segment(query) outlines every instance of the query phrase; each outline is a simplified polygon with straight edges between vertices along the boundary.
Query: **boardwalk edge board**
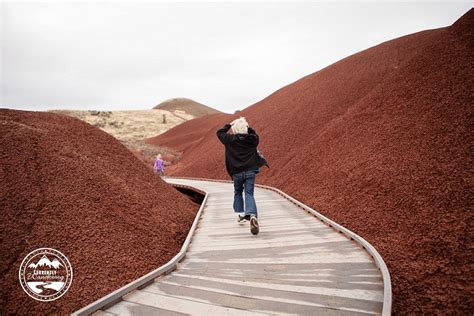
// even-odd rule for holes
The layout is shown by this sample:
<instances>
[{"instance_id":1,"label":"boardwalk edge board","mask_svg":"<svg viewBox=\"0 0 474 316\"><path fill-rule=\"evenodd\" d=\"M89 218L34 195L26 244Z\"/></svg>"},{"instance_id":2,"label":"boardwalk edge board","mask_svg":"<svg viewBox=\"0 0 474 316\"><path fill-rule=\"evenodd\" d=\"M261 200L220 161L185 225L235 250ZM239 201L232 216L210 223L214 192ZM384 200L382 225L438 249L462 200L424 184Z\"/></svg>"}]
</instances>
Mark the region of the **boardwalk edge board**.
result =
<instances>
[{"instance_id":1,"label":"boardwalk edge board","mask_svg":"<svg viewBox=\"0 0 474 316\"><path fill-rule=\"evenodd\" d=\"M372 257L376 265L379 269L382 275L384 286L383 304L382 315L387 316L391 315L392 297L391 279L388 268L382 257L375 248L367 241L357 234L333 221L301 202L292 197L280 190L270 186L255 184L255 186L275 192L320 220L333 229L343 234L348 238L355 241L358 244ZM172 179L182 179L217 182L232 183L230 180L210 179L203 178L181 177L169 177Z\"/></svg>"},{"instance_id":2,"label":"boardwalk edge board","mask_svg":"<svg viewBox=\"0 0 474 316\"><path fill-rule=\"evenodd\" d=\"M189 247L193 235L197 227L200 218L207 201L208 193L190 186L177 184L171 184L175 187L190 189L204 195L204 198L194 220L190 230L189 231L186 239L181 248L180 252L165 264L145 275L131 282L111 293L72 313L73 316L78 316L89 315L101 309L107 308L121 301L123 296L133 291L144 287L152 283L159 276L167 274L176 269L177 264L183 260Z\"/></svg>"},{"instance_id":3,"label":"boardwalk edge board","mask_svg":"<svg viewBox=\"0 0 474 316\"><path fill-rule=\"evenodd\" d=\"M196 216L192 226L182 247L179 253L168 262L155 270L140 278L107 295L79 310L71 315L88 315L101 309L107 308L117 303L127 294L133 291L144 287L153 282L153 280L162 275L167 274L176 269L177 264L184 259L187 251L208 198L208 193L188 185L172 184L175 187L185 188L195 191L204 195L203 201ZM392 296L391 281L389 271L382 257L372 245L364 239L355 233L331 220L303 203L297 200L280 190L273 187L257 184L255 186L275 192L320 220L336 231L343 234L348 238L355 241L358 244L371 256L382 275L384 286L382 315L386 316L391 315ZM205 181L230 183L233 181L224 180L186 177L167 177L170 179L179 179Z\"/></svg>"}]
</instances>

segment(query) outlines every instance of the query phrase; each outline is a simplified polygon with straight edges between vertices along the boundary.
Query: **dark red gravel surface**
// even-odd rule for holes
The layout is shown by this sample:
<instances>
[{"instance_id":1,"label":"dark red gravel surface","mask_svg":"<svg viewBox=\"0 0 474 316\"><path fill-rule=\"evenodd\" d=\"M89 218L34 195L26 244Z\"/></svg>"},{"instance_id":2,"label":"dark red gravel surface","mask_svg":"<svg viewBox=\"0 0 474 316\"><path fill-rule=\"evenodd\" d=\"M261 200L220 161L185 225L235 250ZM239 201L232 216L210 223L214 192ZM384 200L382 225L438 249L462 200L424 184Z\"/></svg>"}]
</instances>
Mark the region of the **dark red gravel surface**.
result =
<instances>
[{"instance_id":1,"label":"dark red gravel surface","mask_svg":"<svg viewBox=\"0 0 474 316\"><path fill-rule=\"evenodd\" d=\"M84 306L159 267L178 253L193 221L198 207L158 177L143 163L114 138L98 129L77 119L57 114L9 110L1 109L0 114L0 179L2 184L0 204L1 212L0 236L1 244L1 285L0 314L45 314L67 314ZM38 302L28 296L21 287L17 276L22 259L30 252L41 247L55 248L70 260L74 273L72 285L64 296L53 302Z\"/></svg>"},{"instance_id":2,"label":"dark red gravel surface","mask_svg":"<svg viewBox=\"0 0 474 316\"><path fill-rule=\"evenodd\" d=\"M473 198L473 113L474 11L471 10L451 27L421 32L393 40L353 55L277 91L268 97L241 112L261 136L260 148L268 158L272 168L258 175L258 182L278 187L367 239L381 253L391 272L393 291L393 312L400 315L417 313L432 314L474 314ZM154 139L154 143L184 149L182 160L167 171L176 175L226 179L223 147L216 138L214 131L237 116L226 117L221 115L187 122ZM180 147L182 143L190 144L196 139L195 146Z\"/></svg>"},{"instance_id":3,"label":"dark red gravel surface","mask_svg":"<svg viewBox=\"0 0 474 316\"><path fill-rule=\"evenodd\" d=\"M232 116L224 113L205 115L204 117L187 121L166 132L166 136L163 137L164 134L146 139L144 143L169 147L184 152L190 150L194 147L198 147L203 140L203 137L211 130L210 126L216 124L213 122L219 122Z\"/></svg>"}]
</instances>

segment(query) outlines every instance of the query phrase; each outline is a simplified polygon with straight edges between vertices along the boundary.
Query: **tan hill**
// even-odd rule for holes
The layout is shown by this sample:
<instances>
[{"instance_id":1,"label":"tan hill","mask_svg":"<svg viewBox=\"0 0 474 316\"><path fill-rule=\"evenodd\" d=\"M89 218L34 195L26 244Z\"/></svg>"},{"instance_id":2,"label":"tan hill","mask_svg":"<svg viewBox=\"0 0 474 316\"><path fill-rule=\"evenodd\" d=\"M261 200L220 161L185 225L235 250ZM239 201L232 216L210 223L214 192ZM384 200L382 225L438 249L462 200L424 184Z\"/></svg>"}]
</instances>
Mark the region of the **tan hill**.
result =
<instances>
[{"instance_id":1,"label":"tan hill","mask_svg":"<svg viewBox=\"0 0 474 316\"><path fill-rule=\"evenodd\" d=\"M62 114L78 118L94 126L99 128L113 136L125 145L140 158L150 165L157 153L165 154L170 160L174 160L178 153L171 150L148 145L144 143L144 139L153 136L159 135L172 128L188 120L194 119L195 116L185 113L176 114L170 111L158 109L152 110L116 111L87 111L65 110L51 110L50 112Z\"/></svg>"},{"instance_id":2,"label":"tan hill","mask_svg":"<svg viewBox=\"0 0 474 316\"><path fill-rule=\"evenodd\" d=\"M124 111L82 111L60 110L52 110L51 112L69 115L80 119L105 131L121 141L135 140L139 140L160 134L188 120L195 118L195 116L188 114L175 115L174 113L167 110L146 110Z\"/></svg>"},{"instance_id":3,"label":"tan hill","mask_svg":"<svg viewBox=\"0 0 474 316\"><path fill-rule=\"evenodd\" d=\"M221 112L215 109L202 104L193 100L186 98L175 98L164 101L153 108L153 109L157 109L166 110L172 112L178 116L183 114L192 115L196 117L200 117Z\"/></svg>"}]
</instances>

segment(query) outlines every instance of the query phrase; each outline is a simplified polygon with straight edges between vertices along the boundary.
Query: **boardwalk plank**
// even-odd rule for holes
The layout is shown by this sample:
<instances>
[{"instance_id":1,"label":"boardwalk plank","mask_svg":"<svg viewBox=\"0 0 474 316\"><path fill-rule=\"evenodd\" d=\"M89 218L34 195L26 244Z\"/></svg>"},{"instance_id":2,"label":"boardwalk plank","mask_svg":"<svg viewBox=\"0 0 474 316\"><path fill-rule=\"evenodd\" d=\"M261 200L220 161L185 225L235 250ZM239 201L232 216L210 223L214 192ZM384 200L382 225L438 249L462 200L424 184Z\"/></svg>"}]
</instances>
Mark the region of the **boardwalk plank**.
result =
<instances>
[{"instance_id":1,"label":"boardwalk plank","mask_svg":"<svg viewBox=\"0 0 474 316\"><path fill-rule=\"evenodd\" d=\"M160 311L190 314L241 315L254 314L345 315L380 314L382 310L383 290L382 276L372 259L363 248L272 191L260 188L255 189L261 232L256 236L250 234L248 222L238 224L236 214L232 211L233 184L183 179L169 179L173 183L192 186L208 193L208 199L185 259L174 272L156 279L153 284L125 296L123 301L109 308L106 313L126 314L132 310L152 313Z\"/></svg>"}]
</instances>

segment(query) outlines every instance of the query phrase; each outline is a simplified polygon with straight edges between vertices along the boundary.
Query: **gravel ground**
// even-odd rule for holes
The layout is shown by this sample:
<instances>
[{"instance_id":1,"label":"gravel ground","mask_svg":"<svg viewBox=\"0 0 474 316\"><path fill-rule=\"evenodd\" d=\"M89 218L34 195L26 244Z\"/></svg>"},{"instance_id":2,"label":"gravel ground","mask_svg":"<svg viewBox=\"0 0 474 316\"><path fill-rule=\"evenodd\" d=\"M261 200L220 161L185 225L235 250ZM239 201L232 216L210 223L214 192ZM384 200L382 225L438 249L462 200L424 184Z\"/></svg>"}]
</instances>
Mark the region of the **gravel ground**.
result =
<instances>
[{"instance_id":1,"label":"gravel ground","mask_svg":"<svg viewBox=\"0 0 474 316\"><path fill-rule=\"evenodd\" d=\"M27 315L36 314L68 314L115 290L165 263L178 253L193 221L198 207L159 178L142 162L113 137L102 131L75 118L53 113L19 111L0 109L0 177L2 188L0 195L1 221L0 225L1 255L1 278L0 315L12 314ZM19 266L25 255L34 250L43 247L55 248L70 260L74 273L72 285L64 296L54 302L39 302L32 299L22 290L18 277Z\"/></svg>"}]
</instances>

